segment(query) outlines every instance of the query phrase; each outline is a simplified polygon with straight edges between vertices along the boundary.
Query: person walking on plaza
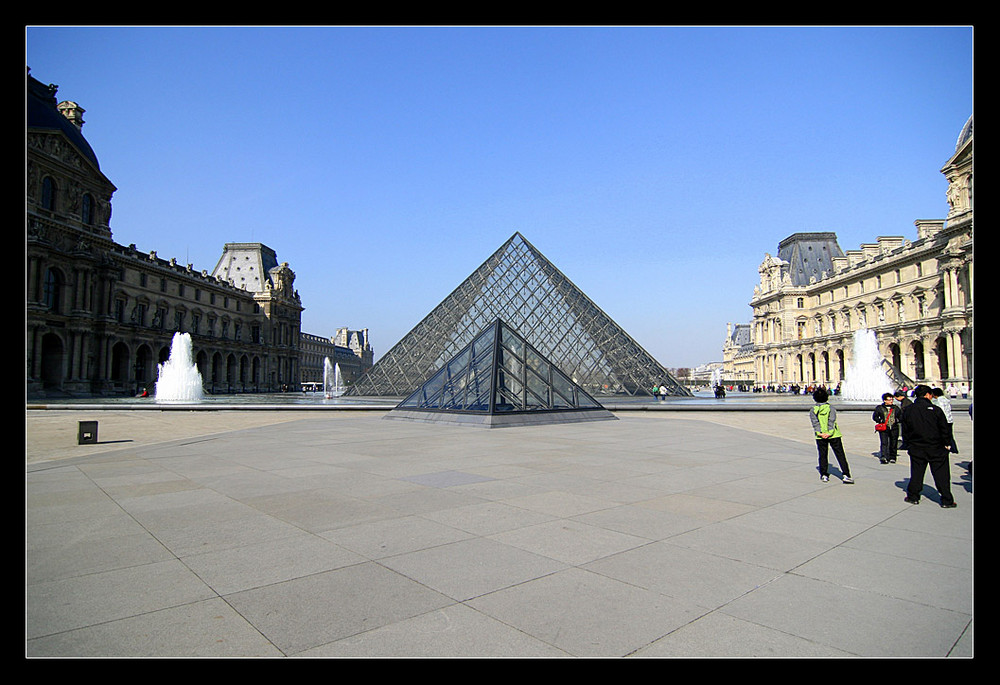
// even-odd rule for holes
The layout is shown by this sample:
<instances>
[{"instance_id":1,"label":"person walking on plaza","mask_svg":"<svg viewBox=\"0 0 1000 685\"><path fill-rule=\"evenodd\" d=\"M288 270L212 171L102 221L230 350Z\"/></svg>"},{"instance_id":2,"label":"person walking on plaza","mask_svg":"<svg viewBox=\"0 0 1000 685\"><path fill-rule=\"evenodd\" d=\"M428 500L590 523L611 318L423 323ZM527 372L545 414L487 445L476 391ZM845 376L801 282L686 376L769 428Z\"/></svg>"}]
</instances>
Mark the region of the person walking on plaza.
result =
<instances>
[{"instance_id":1,"label":"person walking on plaza","mask_svg":"<svg viewBox=\"0 0 1000 685\"><path fill-rule=\"evenodd\" d=\"M831 447L840 466L842 474L842 483L847 484L853 484L840 430L837 424L836 411L828 402L829 396L827 391L823 388L819 388L813 394L813 398L816 403L810 411L810 417L816 441L818 453L820 477L823 482L828 482L828 454Z\"/></svg>"},{"instance_id":2,"label":"person walking on plaza","mask_svg":"<svg viewBox=\"0 0 1000 685\"><path fill-rule=\"evenodd\" d=\"M894 398L892 393L883 393L882 398L882 403L875 408L872 417L875 422L875 429L879 436L880 442L880 464L895 463L897 459L897 445L899 430L898 409L894 404Z\"/></svg>"},{"instance_id":3,"label":"person walking on plaza","mask_svg":"<svg viewBox=\"0 0 1000 685\"><path fill-rule=\"evenodd\" d=\"M902 414L902 421L910 462L910 477L904 501L911 504L918 504L921 497L925 472L929 468L940 497L940 506L944 508L953 508L957 506L952 493L950 484L949 441L950 434L948 422L942 409L932 402L933 392L930 387L919 384L915 390L916 399Z\"/></svg>"},{"instance_id":4,"label":"person walking on plaza","mask_svg":"<svg viewBox=\"0 0 1000 685\"><path fill-rule=\"evenodd\" d=\"M949 436L948 440L950 452L957 454L958 450L954 437L954 419L952 409L951 401L940 388L933 388L933 403L942 409L949 424Z\"/></svg>"},{"instance_id":5,"label":"person walking on plaza","mask_svg":"<svg viewBox=\"0 0 1000 685\"><path fill-rule=\"evenodd\" d=\"M898 406L899 415L900 419L908 406L912 405L912 401L907 397L906 391L902 389L897 389L894 395L895 402ZM906 450L906 441L905 428L900 422L900 429L899 434L900 440L899 449Z\"/></svg>"}]
</instances>

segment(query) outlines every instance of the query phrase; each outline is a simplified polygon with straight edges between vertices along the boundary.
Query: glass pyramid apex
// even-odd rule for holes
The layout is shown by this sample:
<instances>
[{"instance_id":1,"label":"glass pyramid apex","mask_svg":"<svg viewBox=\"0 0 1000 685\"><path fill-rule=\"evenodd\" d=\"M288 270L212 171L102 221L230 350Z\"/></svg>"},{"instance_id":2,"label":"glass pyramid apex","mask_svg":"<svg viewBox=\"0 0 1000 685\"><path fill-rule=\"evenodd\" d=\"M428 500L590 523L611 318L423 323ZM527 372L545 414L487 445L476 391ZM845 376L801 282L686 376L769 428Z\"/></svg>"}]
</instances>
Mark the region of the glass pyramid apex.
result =
<instances>
[{"instance_id":1,"label":"glass pyramid apex","mask_svg":"<svg viewBox=\"0 0 1000 685\"><path fill-rule=\"evenodd\" d=\"M650 395L653 388L664 384L673 395L691 395L679 382L519 233L514 234L372 367L348 392L356 396L409 396L494 321L501 319L545 357L555 361L565 374L590 395Z\"/></svg>"}]
</instances>

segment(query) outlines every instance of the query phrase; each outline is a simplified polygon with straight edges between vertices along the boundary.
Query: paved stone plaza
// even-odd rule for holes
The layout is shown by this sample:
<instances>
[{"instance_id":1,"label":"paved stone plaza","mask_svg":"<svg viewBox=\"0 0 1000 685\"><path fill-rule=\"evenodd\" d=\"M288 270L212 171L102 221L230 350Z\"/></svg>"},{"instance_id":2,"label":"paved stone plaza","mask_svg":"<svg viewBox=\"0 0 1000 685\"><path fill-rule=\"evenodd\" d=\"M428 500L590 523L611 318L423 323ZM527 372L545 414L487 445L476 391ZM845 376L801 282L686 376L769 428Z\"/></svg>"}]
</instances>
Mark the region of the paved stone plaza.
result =
<instances>
[{"instance_id":1,"label":"paved stone plaza","mask_svg":"<svg viewBox=\"0 0 1000 685\"><path fill-rule=\"evenodd\" d=\"M969 414L955 411L958 446L951 472L958 509L940 509L930 479L920 506L903 503L908 461L880 466L869 412L842 412L840 420L856 485L843 486L833 465L829 484L820 483L806 411L617 412L620 420L491 430L382 420L382 411L26 411L26 652L27 656L413 657L971 657L973 653L973 492L967 466L974 453ZM76 445L80 420L99 420L99 444Z\"/></svg>"}]
</instances>

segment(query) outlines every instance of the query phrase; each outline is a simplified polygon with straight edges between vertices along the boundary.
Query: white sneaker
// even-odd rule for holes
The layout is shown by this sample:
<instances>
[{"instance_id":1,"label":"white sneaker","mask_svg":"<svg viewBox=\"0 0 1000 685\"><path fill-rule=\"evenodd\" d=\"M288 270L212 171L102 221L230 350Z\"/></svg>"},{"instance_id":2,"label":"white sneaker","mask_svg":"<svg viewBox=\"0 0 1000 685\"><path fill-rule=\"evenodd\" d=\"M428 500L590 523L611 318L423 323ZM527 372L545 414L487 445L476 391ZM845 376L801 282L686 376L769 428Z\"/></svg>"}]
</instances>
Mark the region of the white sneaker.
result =
<instances>
[{"instance_id":1,"label":"white sneaker","mask_svg":"<svg viewBox=\"0 0 1000 685\"><path fill-rule=\"evenodd\" d=\"M829 480L829 479L828 475L821 475L821 481L824 482L828 482Z\"/></svg>"},{"instance_id":2,"label":"white sneaker","mask_svg":"<svg viewBox=\"0 0 1000 685\"><path fill-rule=\"evenodd\" d=\"M854 484L854 480L849 476L845 476L844 478L843 476L843 484Z\"/></svg>"}]
</instances>

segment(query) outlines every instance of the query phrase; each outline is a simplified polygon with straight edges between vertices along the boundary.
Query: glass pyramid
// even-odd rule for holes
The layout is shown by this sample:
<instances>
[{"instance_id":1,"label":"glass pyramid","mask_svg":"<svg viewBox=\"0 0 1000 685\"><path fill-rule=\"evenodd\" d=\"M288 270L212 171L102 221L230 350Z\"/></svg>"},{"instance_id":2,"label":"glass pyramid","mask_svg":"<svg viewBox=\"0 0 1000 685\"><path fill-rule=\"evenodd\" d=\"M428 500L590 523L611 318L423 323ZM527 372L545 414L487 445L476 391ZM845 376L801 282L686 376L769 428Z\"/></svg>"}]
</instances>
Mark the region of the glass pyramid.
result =
<instances>
[{"instance_id":1,"label":"glass pyramid","mask_svg":"<svg viewBox=\"0 0 1000 685\"><path fill-rule=\"evenodd\" d=\"M554 361L572 381L591 395L650 395L654 386L665 385L671 394L688 397L690 393L519 233L515 234L493 254L376 363L348 392L355 396L409 396L494 321L501 318L543 356Z\"/></svg>"},{"instance_id":2,"label":"glass pyramid","mask_svg":"<svg viewBox=\"0 0 1000 685\"><path fill-rule=\"evenodd\" d=\"M474 424L494 427L611 419L616 418L550 362L508 325L498 319L489 326L413 393L399 404L387 417L425 421Z\"/></svg>"}]
</instances>

